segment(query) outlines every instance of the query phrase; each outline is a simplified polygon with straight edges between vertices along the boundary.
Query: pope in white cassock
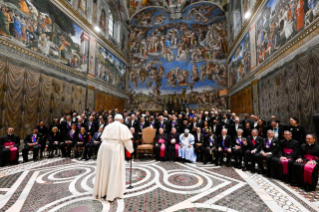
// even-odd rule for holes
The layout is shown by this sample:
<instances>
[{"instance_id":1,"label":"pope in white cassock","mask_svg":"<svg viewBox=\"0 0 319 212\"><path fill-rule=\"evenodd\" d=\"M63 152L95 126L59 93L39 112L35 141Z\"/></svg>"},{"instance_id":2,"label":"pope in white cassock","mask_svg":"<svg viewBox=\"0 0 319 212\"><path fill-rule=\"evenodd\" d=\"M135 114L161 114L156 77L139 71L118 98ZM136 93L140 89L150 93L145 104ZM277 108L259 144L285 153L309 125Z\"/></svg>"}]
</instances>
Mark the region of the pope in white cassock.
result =
<instances>
[{"instance_id":1,"label":"pope in white cassock","mask_svg":"<svg viewBox=\"0 0 319 212\"><path fill-rule=\"evenodd\" d=\"M133 137L130 131L126 125L122 124L123 118L121 114L115 115L115 122L107 125L101 137L102 141L98 154L95 181L93 193L94 196L100 198L104 198L109 201L114 201L115 198L123 198L126 189L125 172L125 168L124 147L131 153L134 151L131 139Z\"/></svg>"},{"instance_id":2,"label":"pope in white cassock","mask_svg":"<svg viewBox=\"0 0 319 212\"><path fill-rule=\"evenodd\" d=\"M180 137L180 146L178 150L178 155L180 158L188 160L192 162L196 162L196 156L193 145L194 145L195 141L194 135L190 134L188 129L185 129L184 134L181 134Z\"/></svg>"}]
</instances>

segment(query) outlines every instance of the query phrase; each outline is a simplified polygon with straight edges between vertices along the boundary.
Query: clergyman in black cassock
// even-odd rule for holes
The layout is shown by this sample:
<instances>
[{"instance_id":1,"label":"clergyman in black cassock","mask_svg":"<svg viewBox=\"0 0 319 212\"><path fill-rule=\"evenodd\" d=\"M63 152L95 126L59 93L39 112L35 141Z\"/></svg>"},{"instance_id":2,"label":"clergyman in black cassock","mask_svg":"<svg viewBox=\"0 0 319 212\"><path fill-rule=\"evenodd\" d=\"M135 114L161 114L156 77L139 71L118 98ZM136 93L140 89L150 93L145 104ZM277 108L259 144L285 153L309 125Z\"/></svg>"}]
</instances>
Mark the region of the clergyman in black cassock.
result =
<instances>
[{"instance_id":1,"label":"clergyman in black cassock","mask_svg":"<svg viewBox=\"0 0 319 212\"><path fill-rule=\"evenodd\" d=\"M173 127L170 134L168 139L169 139L168 149L167 154L167 159L174 161L178 158L179 139L180 134L178 132L177 134L177 129L174 127Z\"/></svg>"},{"instance_id":2,"label":"clergyman in black cassock","mask_svg":"<svg viewBox=\"0 0 319 212\"><path fill-rule=\"evenodd\" d=\"M7 135L4 136L0 138L0 142L1 164L0 163L1 166L5 166L9 163L13 164L17 164L18 162L19 155L20 137L16 135L13 134L14 129L10 127L9 127L7 131Z\"/></svg>"},{"instance_id":3,"label":"clergyman in black cassock","mask_svg":"<svg viewBox=\"0 0 319 212\"><path fill-rule=\"evenodd\" d=\"M155 147L154 149L156 161L165 160L166 156L165 154L167 146L168 146L168 141L166 133L164 133L164 129L163 128L159 128L159 134L156 136L155 141Z\"/></svg>"},{"instance_id":4,"label":"clergyman in black cassock","mask_svg":"<svg viewBox=\"0 0 319 212\"><path fill-rule=\"evenodd\" d=\"M318 174L319 152L319 145L315 143L315 139L313 135L309 134L306 137L306 143L301 146L298 158L293 164L291 170L292 170L291 175L291 183L294 187L294 185L304 186L306 191L314 191L316 188L318 180Z\"/></svg>"},{"instance_id":5,"label":"clergyman in black cassock","mask_svg":"<svg viewBox=\"0 0 319 212\"><path fill-rule=\"evenodd\" d=\"M271 164L272 158L278 154L278 149L280 148L279 141L279 140L274 137L274 133L272 130L268 130L267 133L267 138L264 138L264 139L261 146L261 152L256 154L255 157L255 161L256 161L258 165L260 170L259 169L258 174L264 174L265 172L264 167L262 162L264 158L266 160L267 170L267 177L271 177Z\"/></svg>"},{"instance_id":6,"label":"clergyman in black cassock","mask_svg":"<svg viewBox=\"0 0 319 212\"><path fill-rule=\"evenodd\" d=\"M271 174L273 178L281 179L289 183L291 175L289 174L291 166L295 161L299 153L299 142L291 138L292 136L291 132L289 131L285 131L284 133L285 139L281 140L280 143L280 148L278 152L278 156L277 157L273 157L272 160L271 164L272 164L271 170Z\"/></svg>"}]
</instances>

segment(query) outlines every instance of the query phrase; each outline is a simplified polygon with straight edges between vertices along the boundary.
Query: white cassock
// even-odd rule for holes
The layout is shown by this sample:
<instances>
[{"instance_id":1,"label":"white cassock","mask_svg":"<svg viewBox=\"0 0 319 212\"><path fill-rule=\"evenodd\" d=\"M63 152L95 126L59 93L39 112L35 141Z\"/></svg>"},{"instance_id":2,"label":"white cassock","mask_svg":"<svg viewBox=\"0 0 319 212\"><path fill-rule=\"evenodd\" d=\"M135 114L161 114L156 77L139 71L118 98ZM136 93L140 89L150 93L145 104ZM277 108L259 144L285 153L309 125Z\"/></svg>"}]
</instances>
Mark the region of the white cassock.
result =
<instances>
[{"instance_id":1,"label":"white cassock","mask_svg":"<svg viewBox=\"0 0 319 212\"><path fill-rule=\"evenodd\" d=\"M196 156L193 145L195 143L195 139L193 135L192 134L188 134L188 135L186 138L183 133L182 135L181 133L180 138L180 144L184 145L183 146L182 149L180 146L178 150L178 155L179 157L184 159L189 160L192 162L196 162ZM191 146L192 147L188 147L189 143Z\"/></svg>"},{"instance_id":2,"label":"white cassock","mask_svg":"<svg viewBox=\"0 0 319 212\"><path fill-rule=\"evenodd\" d=\"M97 161L96 173L93 194L94 197L98 196L100 198L107 195L106 200L112 201L116 198L123 198L126 188L125 168L124 147L131 153L134 151L131 139L133 137L130 131L127 126L122 124L118 121L116 121L108 125L107 125L101 137L102 143L99 149Z\"/></svg>"}]
</instances>

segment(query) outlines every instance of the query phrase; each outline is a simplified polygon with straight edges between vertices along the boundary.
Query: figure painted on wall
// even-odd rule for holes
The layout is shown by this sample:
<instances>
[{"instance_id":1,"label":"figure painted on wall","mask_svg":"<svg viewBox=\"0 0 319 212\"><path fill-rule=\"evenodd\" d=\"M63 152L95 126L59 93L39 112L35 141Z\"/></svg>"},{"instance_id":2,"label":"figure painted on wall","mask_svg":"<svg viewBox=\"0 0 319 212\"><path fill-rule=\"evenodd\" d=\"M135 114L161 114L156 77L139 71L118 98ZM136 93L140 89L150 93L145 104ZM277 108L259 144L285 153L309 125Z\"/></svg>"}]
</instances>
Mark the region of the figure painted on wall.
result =
<instances>
[{"instance_id":1,"label":"figure painted on wall","mask_svg":"<svg viewBox=\"0 0 319 212\"><path fill-rule=\"evenodd\" d=\"M0 7L0 34L4 36L10 37L11 41L14 42L23 47L28 48L63 64L74 68L78 71L87 72L88 65L83 63L87 62L88 48L88 37L68 16L63 13L52 10L55 6L49 1L33 0L33 4L29 3L32 1L22 0L10 1L3 0ZM40 8L37 8L33 5L36 5ZM75 59L77 63L75 64Z\"/></svg>"},{"instance_id":2,"label":"figure painted on wall","mask_svg":"<svg viewBox=\"0 0 319 212\"><path fill-rule=\"evenodd\" d=\"M162 99L173 99L174 91L178 95L184 94L182 104L193 104L194 107L198 107L198 101L201 106L216 105L220 103L219 95L210 103L199 100L199 94L196 90L203 90L207 89L207 95L204 93L205 99L209 98L209 91L213 90L217 87L222 88L227 85L227 71L226 67L227 37L226 23L225 16L219 8L212 4L206 3L201 3L187 7L182 15L183 19L179 20L171 21L166 11L152 8L142 11L132 18L132 30L130 34L131 68L129 77L131 94L135 96L134 99L138 99L138 108L144 108L144 106L153 103L157 105L154 109L160 109L164 104ZM147 91L156 84L156 91L159 90L161 98L153 98L156 94ZM159 27L159 22L153 19L158 17L166 17ZM206 72L203 76L201 72ZM173 101L169 104L173 105Z\"/></svg>"},{"instance_id":3,"label":"figure painted on wall","mask_svg":"<svg viewBox=\"0 0 319 212\"><path fill-rule=\"evenodd\" d=\"M99 26L101 30L105 33L106 31L106 14L104 9L102 9L100 17Z\"/></svg>"},{"instance_id":4,"label":"figure painted on wall","mask_svg":"<svg viewBox=\"0 0 319 212\"><path fill-rule=\"evenodd\" d=\"M78 0L78 7L82 12L86 12L86 8L87 0Z\"/></svg>"},{"instance_id":5,"label":"figure painted on wall","mask_svg":"<svg viewBox=\"0 0 319 212\"><path fill-rule=\"evenodd\" d=\"M297 22L297 26L296 30L298 31L303 28L304 24L304 17L305 13L304 8L304 1L302 0L298 0L297 2L297 6L295 12L295 17Z\"/></svg>"}]
</instances>

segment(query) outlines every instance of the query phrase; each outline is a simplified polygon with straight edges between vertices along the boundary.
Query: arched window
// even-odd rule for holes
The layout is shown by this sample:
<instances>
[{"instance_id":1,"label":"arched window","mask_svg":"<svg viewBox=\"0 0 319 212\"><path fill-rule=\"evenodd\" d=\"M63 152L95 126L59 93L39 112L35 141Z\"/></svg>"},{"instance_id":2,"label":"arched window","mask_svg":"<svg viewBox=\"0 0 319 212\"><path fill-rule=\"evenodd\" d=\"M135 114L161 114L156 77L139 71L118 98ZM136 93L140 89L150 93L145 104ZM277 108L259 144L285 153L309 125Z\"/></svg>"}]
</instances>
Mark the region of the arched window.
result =
<instances>
[{"instance_id":1,"label":"arched window","mask_svg":"<svg viewBox=\"0 0 319 212\"><path fill-rule=\"evenodd\" d=\"M109 36L113 37L114 35L114 19L113 14L109 9L109 15L108 24L108 28Z\"/></svg>"}]
</instances>

